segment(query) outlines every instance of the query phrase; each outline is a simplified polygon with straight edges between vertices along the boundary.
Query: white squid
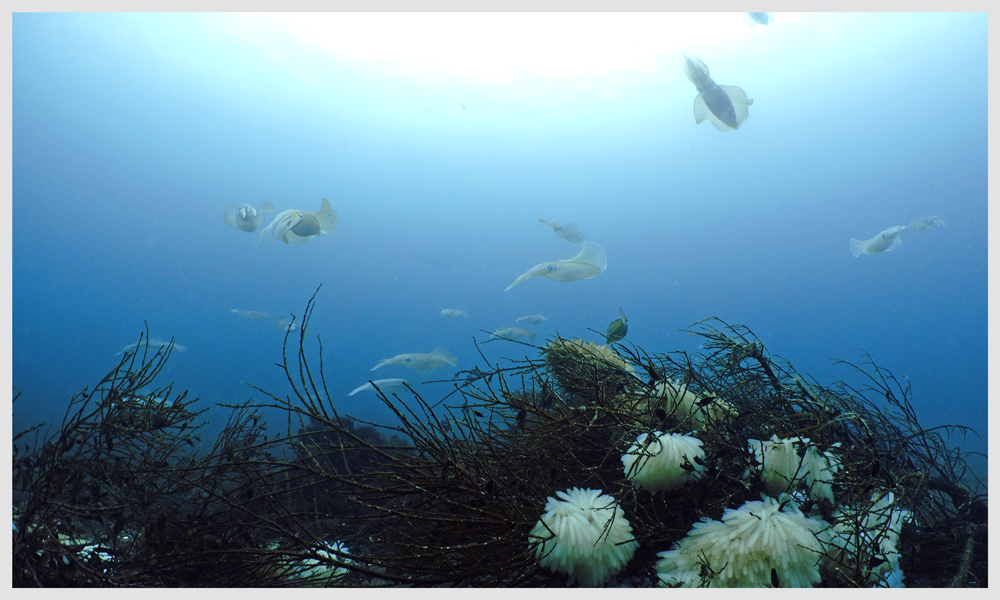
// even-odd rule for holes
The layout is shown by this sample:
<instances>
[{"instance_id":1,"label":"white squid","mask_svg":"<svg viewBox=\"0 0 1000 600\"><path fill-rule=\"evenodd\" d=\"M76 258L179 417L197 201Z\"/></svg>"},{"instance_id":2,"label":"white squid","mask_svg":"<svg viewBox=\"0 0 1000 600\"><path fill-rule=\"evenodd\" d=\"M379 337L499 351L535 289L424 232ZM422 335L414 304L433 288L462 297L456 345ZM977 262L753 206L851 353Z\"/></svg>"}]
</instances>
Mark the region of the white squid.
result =
<instances>
[{"instance_id":1,"label":"white squid","mask_svg":"<svg viewBox=\"0 0 1000 600\"><path fill-rule=\"evenodd\" d=\"M857 257L863 253L871 255L885 251L892 251L902 243L902 239L897 235L907 226L895 226L887 229L869 240L865 241L854 239L850 239L850 250L853 256Z\"/></svg>"},{"instance_id":2,"label":"white squid","mask_svg":"<svg viewBox=\"0 0 1000 600\"><path fill-rule=\"evenodd\" d=\"M590 242L584 242L583 247L579 253L572 257L539 264L518 277L514 282L505 289L506 291L532 277L541 276L557 281L567 282L591 278L599 274L605 270L607 265L606 253L601 246Z\"/></svg>"}]
</instances>

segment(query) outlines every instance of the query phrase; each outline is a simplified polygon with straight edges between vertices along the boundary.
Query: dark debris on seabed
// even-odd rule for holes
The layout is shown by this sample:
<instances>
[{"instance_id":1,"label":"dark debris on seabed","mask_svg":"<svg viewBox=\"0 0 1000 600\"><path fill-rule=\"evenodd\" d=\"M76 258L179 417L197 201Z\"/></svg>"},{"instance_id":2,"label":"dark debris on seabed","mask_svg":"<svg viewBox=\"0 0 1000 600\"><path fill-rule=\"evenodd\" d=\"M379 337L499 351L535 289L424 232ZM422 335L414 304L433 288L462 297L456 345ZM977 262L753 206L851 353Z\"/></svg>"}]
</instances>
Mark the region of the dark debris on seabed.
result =
<instances>
[{"instance_id":1,"label":"dark debris on seabed","mask_svg":"<svg viewBox=\"0 0 1000 600\"><path fill-rule=\"evenodd\" d=\"M870 359L859 365L840 363L859 384L839 382L824 387L769 353L749 329L709 318L689 330L704 340L702 353L650 353L624 341L608 346L557 337L540 346L496 339L506 357L490 362L480 349L481 363L449 379L454 390L444 398L426 399L412 389L378 397L396 417L391 423L370 423L341 413L327 389L320 339L305 334L316 300L312 295L297 333L287 332L279 366L287 376L288 390L262 390L259 398L228 406L228 423L207 450L197 451L205 422L202 402L155 382L173 349L130 351L98 384L75 395L61 423L20 431L13 437L13 586L18 587L96 587L505 586L566 587L569 578L542 566L529 535L552 495L572 487L599 489L615 498L628 517L638 548L609 585L640 587L657 584L657 553L671 549L702 519L719 519L727 509L762 498L763 483L746 475L754 467L747 440L806 438L841 461L831 487L839 502L862 507L889 491L908 515L899 532L898 564L908 587L987 587L987 494L945 437L962 427L921 429L911 403L911 391ZM704 477L663 497L635 489L622 467L622 453L644 432L687 432L698 428L706 452ZM886 583L879 547L858 544L819 586L867 587ZM701 417L664 401L664 383L693 392L703 410ZM284 435L265 437L265 413L283 412ZM826 502L802 499L802 511L831 519L834 507ZM14 411L24 402L15 390Z\"/></svg>"}]
</instances>

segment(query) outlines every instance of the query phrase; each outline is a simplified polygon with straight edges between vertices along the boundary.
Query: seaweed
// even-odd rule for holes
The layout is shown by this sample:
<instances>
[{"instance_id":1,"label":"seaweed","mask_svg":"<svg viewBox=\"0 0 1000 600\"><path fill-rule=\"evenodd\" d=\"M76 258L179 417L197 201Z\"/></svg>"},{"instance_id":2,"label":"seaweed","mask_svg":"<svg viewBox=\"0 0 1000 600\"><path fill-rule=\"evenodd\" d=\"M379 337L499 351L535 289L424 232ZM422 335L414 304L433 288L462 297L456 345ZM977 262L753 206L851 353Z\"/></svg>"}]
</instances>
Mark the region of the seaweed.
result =
<instances>
[{"instance_id":1,"label":"seaweed","mask_svg":"<svg viewBox=\"0 0 1000 600\"><path fill-rule=\"evenodd\" d=\"M264 424L259 413L247 406L233 407L227 424L208 452L198 453L204 411L185 392L175 393L170 385L145 392L140 391L153 385L171 354L173 343L153 353L146 349L141 340L137 350L128 351L121 360L93 389L85 389L73 397L58 430L38 425L15 435L13 464L14 514L13 549L13 586L259 586L284 584L289 581L286 554L265 546L272 534L269 513L283 513L267 503L275 497L268 481L273 460L263 434Z\"/></svg>"},{"instance_id":2,"label":"seaweed","mask_svg":"<svg viewBox=\"0 0 1000 600\"><path fill-rule=\"evenodd\" d=\"M703 339L702 352L651 353L628 342L602 346L557 336L541 345L492 338L476 346L481 363L450 378L451 391L433 402L410 387L388 395L375 384L377 397L395 417L390 423L372 423L343 412L329 392L321 339L306 337L319 288L306 305L297 336L287 329L278 366L288 380L287 394L249 386L263 396L228 406L230 419L210 448L196 452L204 409L168 386L144 395L170 354L170 346L153 355L130 353L98 385L75 396L59 429L45 433L37 426L14 436L14 586L163 586L566 586L566 578L540 567L529 534L554 492L573 487L596 488L615 497L630 521L639 548L618 579L634 585L656 584L655 556L686 536L694 523L761 496L763 486L754 476L749 440L799 437L836 456L841 465L832 482L838 505L801 496L802 511L860 529L878 501L891 493L898 515L907 514L900 533L899 558L909 586L987 586L987 498L965 465L965 455L947 443L947 434L967 432L963 427L921 428L912 406L912 392L866 354L860 365L837 361L857 383L820 384L769 353L748 328L712 318L693 324L687 332ZM705 475L685 488L656 496L635 489L624 473L621 456L641 433L690 431L694 426L705 446ZM875 542L842 552L823 586L863 586L884 583L886 552ZM283 434L266 437L264 414L283 414ZM495 342L511 356L489 360L481 346ZM669 400L690 393L696 401L686 408Z\"/></svg>"}]
</instances>

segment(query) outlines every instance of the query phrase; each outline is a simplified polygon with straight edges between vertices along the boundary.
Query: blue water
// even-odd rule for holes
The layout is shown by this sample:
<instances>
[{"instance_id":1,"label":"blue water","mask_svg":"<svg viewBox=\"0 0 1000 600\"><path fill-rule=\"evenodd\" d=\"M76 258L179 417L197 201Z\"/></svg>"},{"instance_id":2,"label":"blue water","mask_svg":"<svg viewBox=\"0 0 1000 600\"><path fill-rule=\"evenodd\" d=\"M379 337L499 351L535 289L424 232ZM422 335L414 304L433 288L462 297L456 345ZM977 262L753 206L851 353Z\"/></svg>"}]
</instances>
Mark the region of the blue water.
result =
<instances>
[{"instance_id":1,"label":"blue water","mask_svg":"<svg viewBox=\"0 0 1000 600\"><path fill-rule=\"evenodd\" d=\"M369 372L382 358L444 346L457 356L459 370L483 364L472 342L528 313L545 314L538 334L593 338L624 310L630 320L628 340L652 352L697 349L698 340L679 330L710 315L749 327L767 347L822 383L853 375L828 359L863 360L862 350L913 387L913 404L924 426L955 422L978 430L962 447L987 452L987 15L775 15L774 24L749 28L736 13L700 16L706 28L695 36L682 15L626 15L606 19L607 35L573 37L575 20L533 26L542 16L511 15L480 37L470 21L432 33L434 14L373 29L377 45L325 47L316 40L342 40L335 29L309 37L271 16L15 14L13 20L13 385L23 393L14 410L14 431L38 421L59 421L72 394L97 382L148 323L152 337L175 337L188 351L174 355L162 377L209 404L262 398L246 381L283 396L290 391L279 368L283 331L232 314L234 308L298 315L321 283L310 331L323 340L328 387L343 411L380 422L391 416L370 394L345 395L371 377L403 377L419 382L451 377L450 366L427 377L396 365ZM327 197L341 220L336 230L300 246L262 241L224 225L221 207L231 201L316 211ZM740 130L721 132L692 118L695 88L682 74L682 53L702 59L718 84L741 86L754 101ZM608 269L593 279L564 283L535 277L506 292L504 288L530 267L579 250L536 222L575 222L608 256ZM904 244L893 252L852 257L847 243L929 214L941 217L947 226L900 233ZM482 344L486 357L524 356L522 345ZM440 383L419 388L431 400L452 389ZM560 72L550 58L588 57ZM442 320L439 310L458 307L470 316ZM615 49L632 52L632 59L604 60Z\"/></svg>"}]
</instances>

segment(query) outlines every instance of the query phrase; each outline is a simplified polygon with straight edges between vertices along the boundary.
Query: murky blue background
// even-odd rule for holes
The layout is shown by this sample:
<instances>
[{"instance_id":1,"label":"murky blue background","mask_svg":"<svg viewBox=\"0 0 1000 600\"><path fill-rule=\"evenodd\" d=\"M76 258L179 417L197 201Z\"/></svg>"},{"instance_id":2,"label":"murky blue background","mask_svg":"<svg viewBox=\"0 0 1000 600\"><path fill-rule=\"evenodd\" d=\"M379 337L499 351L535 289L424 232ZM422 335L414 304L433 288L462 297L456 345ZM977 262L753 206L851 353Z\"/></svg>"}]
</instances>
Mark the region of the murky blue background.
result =
<instances>
[{"instance_id":1,"label":"murky blue background","mask_svg":"<svg viewBox=\"0 0 1000 600\"><path fill-rule=\"evenodd\" d=\"M59 421L72 394L97 382L148 323L152 335L184 344L162 377L210 403L260 398L244 381L284 395L289 390L278 368L283 331L233 315L232 308L301 315L309 296L322 284L310 333L322 336L330 389L345 412L380 421L391 417L371 394L345 395L371 377L404 377L417 382L451 377L452 366L426 377L398 366L369 371L381 358L445 346L457 356L459 370L482 363L472 342L530 312L548 316L538 334L594 338L624 309L630 320L628 340L652 352L697 349L698 340L678 330L710 315L751 328L771 351L822 382L853 376L827 359L861 360L863 350L913 388L915 409L925 426L956 422L979 430L964 447L987 451L987 17L980 15L777 15L769 27L748 27L739 13L705 15L530 15L312 16L307 25L275 16L15 14L13 20L13 385L24 394L14 410L14 430L38 421ZM264 241L225 226L221 207L231 201L316 211L326 196L341 219L336 231L300 246ZM695 88L682 74L682 52L703 60L717 84L741 86L754 102L741 129L722 133L692 117ZM579 249L538 224L537 219L577 223L608 255L608 270L591 280L567 283L534 278L504 293L517 274ZM936 214L947 226L904 233L896 252L852 257L847 241ZM522 346L494 342L481 347L490 359L524 352ZM430 399L449 391L448 383L420 387ZM441 319L440 308L467 310L469 318Z\"/></svg>"}]
</instances>

